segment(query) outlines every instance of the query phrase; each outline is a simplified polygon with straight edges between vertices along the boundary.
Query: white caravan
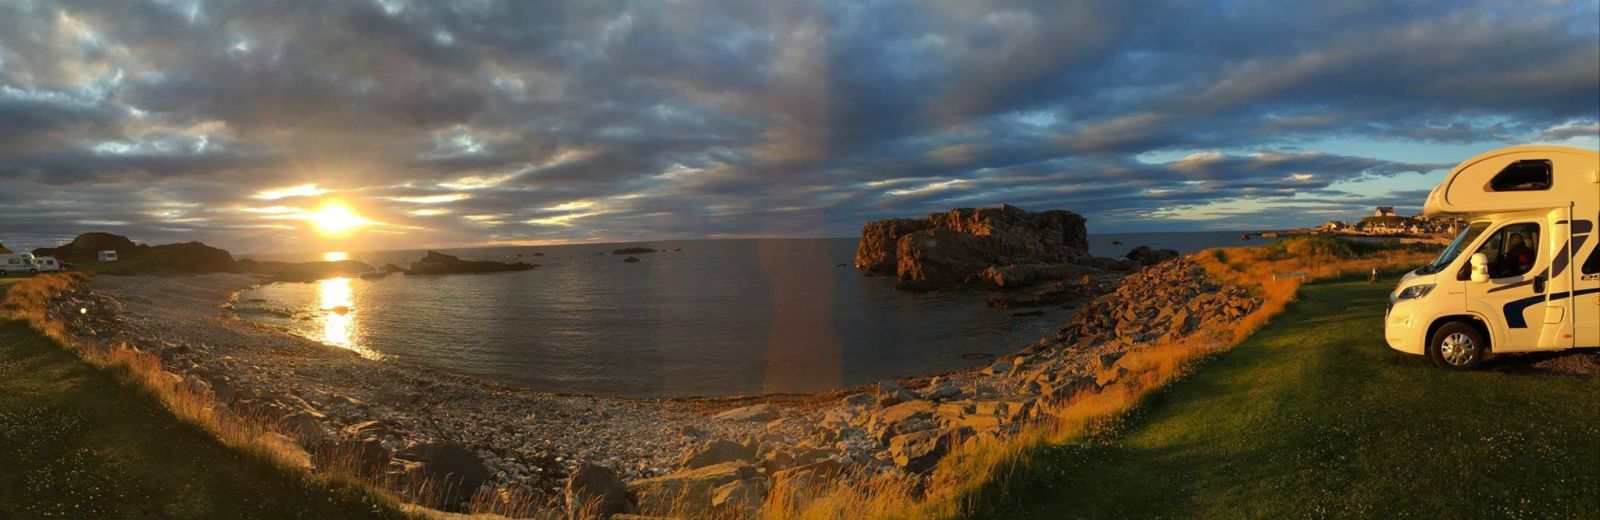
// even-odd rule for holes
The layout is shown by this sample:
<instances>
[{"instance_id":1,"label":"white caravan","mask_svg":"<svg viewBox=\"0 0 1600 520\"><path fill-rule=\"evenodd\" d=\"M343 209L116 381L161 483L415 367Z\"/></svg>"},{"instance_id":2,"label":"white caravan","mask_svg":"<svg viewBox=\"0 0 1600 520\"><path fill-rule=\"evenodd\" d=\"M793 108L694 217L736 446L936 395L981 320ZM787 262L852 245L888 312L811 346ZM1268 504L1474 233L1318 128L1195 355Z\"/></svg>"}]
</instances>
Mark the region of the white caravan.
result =
<instances>
[{"instance_id":1,"label":"white caravan","mask_svg":"<svg viewBox=\"0 0 1600 520\"><path fill-rule=\"evenodd\" d=\"M97 257L98 261L103 263L116 262L118 261L118 253L114 250L102 250L98 252Z\"/></svg>"},{"instance_id":2,"label":"white caravan","mask_svg":"<svg viewBox=\"0 0 1600 520\"><path fill-rule=\"evenodd\" d=\"M1433 262L1405 275L1391 296L1385 319L1387 344L1398 351L1427 356L1437 367L1470 370L1493 353L1544 351L1600 346L1600 234L1596 230L1600 215L1600 152L1551 146L1523 146L1498 149L1463 161L1426 197L1424 215L1456 215L1470 222Z\"/></svg>"},{"instance_id":3,"label":"white caravan","mask_svg":"<svg viewBox=\"0 0 1600 520\"><path fill-rule=\"evenodd\" d=\"M30 253L17 253L13 254L6 254L0 255L0 274L13 274L22 273L37 274L39 270L38 266L34 263L35 257Z\"/></svg>"},{"instance_id":4,"label":"white caravan","mask_svg":"<svg viewBox=\"0 0 1600 520\"><path fill-rule=\"evenodd\" d=\"M48 256L40 256L34 258L34 262L40 272L48 272L65 270L66 266L56 258Z\"/></svg>"}]
</instances>

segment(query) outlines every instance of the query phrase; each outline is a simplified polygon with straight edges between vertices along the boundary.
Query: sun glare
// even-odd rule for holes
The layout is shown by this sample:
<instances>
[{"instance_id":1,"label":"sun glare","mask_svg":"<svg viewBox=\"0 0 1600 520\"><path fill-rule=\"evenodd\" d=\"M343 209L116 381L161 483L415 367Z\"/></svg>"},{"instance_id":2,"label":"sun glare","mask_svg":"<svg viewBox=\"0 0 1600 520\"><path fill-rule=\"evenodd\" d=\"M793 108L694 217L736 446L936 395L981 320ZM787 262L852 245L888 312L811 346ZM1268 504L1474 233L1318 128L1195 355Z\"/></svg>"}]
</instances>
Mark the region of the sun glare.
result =
<instances>
[{"instance_id":1,"label":"sun glare","mask_svg":"<svg viewBox=\"0 0 1600 520\"><path fill-rule=\"evenodd\" d=\"M313 213L308 215L306 219L314 224L318 231L325 235L338 236L349 233L367 224L368 220L357 213L348 206L340 202L335 201L326 203Z\"/></svg>"},{"instance_id":2,"label":"sun glare","mask_svg":"<svg viewBox=\"0 0 1600 520\"><path fill-rule=\"evenodd\" d=\"M331 252L327 252L323 254L323 260L329 262L344 261L349 259L349 255L347 253L340 251L335 251Z\"/></svg>"}]
</instances>

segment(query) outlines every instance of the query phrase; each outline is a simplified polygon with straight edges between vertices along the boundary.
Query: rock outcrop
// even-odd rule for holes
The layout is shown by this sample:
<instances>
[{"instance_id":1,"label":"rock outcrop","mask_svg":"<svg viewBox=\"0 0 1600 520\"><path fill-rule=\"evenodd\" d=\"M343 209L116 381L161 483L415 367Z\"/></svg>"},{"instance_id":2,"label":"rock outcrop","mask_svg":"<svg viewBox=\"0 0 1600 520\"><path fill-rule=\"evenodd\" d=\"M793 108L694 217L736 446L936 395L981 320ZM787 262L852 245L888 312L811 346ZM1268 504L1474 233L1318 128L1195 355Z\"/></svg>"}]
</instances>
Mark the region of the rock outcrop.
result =
<instances>
[{"instance_id":1,"label":"rock outcrop","mask_svg":"<svg viewBox=\"0 0 1600 520\"><path fill-rule=\"evenodd\" d=\"M458 257L433 251L427 251L426 255L421 259L411 264L411 268L405 274L420 274L425 275L440 274L497 272L530 270L534 268L533 264L521 262L509 263L490 261L479 261L463 260Z\"/></svg>"},{"instance_id":2,"label":"rock outcrop","mask_svg":"<svg viewBox=\"0 0 1600 520\"><path fill-rule=\"evenodd\" d=\"M1089 258L1084 217L1066 210L1030 212L1011 206L1004 205L994 208L964 208L933 214L923 220L895 219L871 222L864 226L856 257L856 266L870 273L896 274L901 288L911 290L933 290L980 280L981 273L990 268L1024 265L1074 264Z\"/></svg>"},{"instance_id":3,"label":"rock outcrop","mask_svg":"<svg viewBox=\"0 0 1600 520\"><path fill-rule=\"evenodd\" d=\"M1154 249L1144 245L1140 245L1126 255L1127 259L1137 262L1141 265L1146 266L1154 265L1161 262L1178 258L1180 254L1178 251L1170 249Z\"/></svg>"},{"instance_id":4,"label":"rock outcrop","mask_svg":"<svg viewBox=\"0 0 1600 520\"><path fill-rule=\"evenodd\" d=\"M610 254L615 255L625 255L644 254L658 252L655 250L650 248L640 247L628 247L626 248L621 248L613 250Z\"/></svg>"}]
</instances>

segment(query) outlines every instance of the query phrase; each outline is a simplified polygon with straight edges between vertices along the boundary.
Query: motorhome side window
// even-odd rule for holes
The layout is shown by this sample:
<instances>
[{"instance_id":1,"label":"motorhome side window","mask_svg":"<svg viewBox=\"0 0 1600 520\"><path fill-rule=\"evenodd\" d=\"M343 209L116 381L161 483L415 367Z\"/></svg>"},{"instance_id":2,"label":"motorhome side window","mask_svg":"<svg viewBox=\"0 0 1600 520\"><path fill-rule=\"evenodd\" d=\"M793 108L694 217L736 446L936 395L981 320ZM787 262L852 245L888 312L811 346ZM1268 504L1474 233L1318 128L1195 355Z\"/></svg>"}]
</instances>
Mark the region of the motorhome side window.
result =
<instances>
[{"instance_id":1,"label":"motorhome side window","mask_svg":"<svg viewBox=\"0 0 1600 520\"><path fill-rule=\"evenodd\" d=\"M1520 276L1530 271L1537 260L1540 226L1536 223L1520 223L1505 226L1499 229L1484 242L1475 253L1485 255L1488 260L1490 278L1503 278ZM1467 280L1468 271L1463 270L1459 278Z\"/></svg>"},{"instance_id":2,"label":"motorhome side window","mask_svg":"<svg viewBox=\"0 0 1600 520\"><path fill-rule=\"evenodd\" d=\"M1551 160L1521 160L1510 164L1493 177L1490 182L1489 190L1497 192L1518 191L1534 191L1550 189L1552 182L1552 171Z\"/></svg>"}]
</instances>

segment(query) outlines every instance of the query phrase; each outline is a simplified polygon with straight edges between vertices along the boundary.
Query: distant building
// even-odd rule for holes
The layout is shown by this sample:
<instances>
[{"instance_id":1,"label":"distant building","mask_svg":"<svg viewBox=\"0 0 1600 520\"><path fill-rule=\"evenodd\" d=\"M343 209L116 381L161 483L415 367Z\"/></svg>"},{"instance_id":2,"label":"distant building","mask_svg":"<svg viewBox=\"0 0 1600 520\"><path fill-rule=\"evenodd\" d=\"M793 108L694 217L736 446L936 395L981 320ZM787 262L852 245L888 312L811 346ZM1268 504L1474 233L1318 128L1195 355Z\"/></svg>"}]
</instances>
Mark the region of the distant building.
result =
<instances>
[{"instance_id":1,"label":"distant building","mask_svg":"<svg viewBox=\"0 0 1600 520\"><path fill-rule=\"evenodd\" d=\"M1348 222L1340 220L1331 220L1324 223L1320 228L1321 230L1328 231L1338 231L1350 229L1350 226Z\"/></svg>"},{"instance_id":2,"label":"distant building","mask_svg":"<svg viewBox=\"0 0 1600 520\"><path fill-rule=\"evenodd\" d=\"M1394 207L1390 206L1381 206L1376 208L1374 216L1379 217L1393 217L1397 216Z\"/></svg>"}]
</instances>

